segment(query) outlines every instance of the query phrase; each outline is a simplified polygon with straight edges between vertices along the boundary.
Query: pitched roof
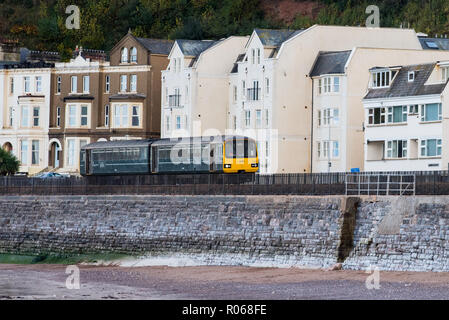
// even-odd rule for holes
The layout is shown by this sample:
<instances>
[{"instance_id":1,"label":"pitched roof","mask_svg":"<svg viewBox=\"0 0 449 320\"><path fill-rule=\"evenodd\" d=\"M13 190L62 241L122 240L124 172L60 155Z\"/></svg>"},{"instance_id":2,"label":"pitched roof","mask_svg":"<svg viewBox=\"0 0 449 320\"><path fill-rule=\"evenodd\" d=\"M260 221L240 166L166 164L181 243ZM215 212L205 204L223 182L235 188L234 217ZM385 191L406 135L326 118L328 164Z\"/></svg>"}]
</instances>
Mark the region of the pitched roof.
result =
<instances>
[{"instance_id":1,"label":"pitched roof","mask_svg":"<svg viewBox=\"0 0 449 320\"><path fill-rule=\"evenodd\" d=\"M158 54L169 55L170 52L174 43L174 41L170 40L157 39L143 38L137 38L136 36L137 41L153 54Z\"/></svg>"},{"instance_id":2,"label":"pitched roof","mask_svg":"<svg viewBox=\"0 0 449 320\"><path fill-rule=\"evenodd\" d=\"M447 38L436 38L418 37L419 40L423 49L432 50L449 50L449 39Z\"/></svg>"},{"instance_id":3,"label":"pitched roof","mask_svg":"<svg viewBox=\"0 0 449 320\"><path fill-rule=\"evenodd\" d=\"M282 43L287 40L300 33L305 30L298 30L276 29L260 29L256 28L255 31L260 39L264 46L277 47L281 46Z\"/></svg>"},{"instance_id":4,"label":"pitched roof","mask_svg":"<svg viewBox=\"0 0 449 320\"><path fill-rule=\"evenodd\" d=\"M391 84L389 88L370 89L364 99L368 99L389 98L398 97L417 96L424 95L441 94L446 86L447 82L446 83L426 85L425 84L432 72L435 66L435 62L430 64L411 65L402 67ZM415 79L411 82L408 81L408 72L413 71L415 72Z\"/></svg>"},{"instance_id":5,"label":"pitched roof","mask_svg":"<svg viewBox=\"0 0 449 320\"><path fill-rule=\"evenodd\" d=\"M344 74L345 72L344 68L348 60L351 53L351 49L346 51L330 52L319 52L315 62L311 70L310 75L311 77L318 76L325 74Z\"/></svg>"},{"instance_id":6,"label":"pitched roof","mask_svg":"<svg viewBox=\"0 0 449 320\"><path fill-rule=\"evenodd\" d=\"M191 56L195 57L199 56L202 52L209 48L218 42L219 41L203 40L189 40L177 39L176 42L185 56Z\"/></svg>"}]
</instances>

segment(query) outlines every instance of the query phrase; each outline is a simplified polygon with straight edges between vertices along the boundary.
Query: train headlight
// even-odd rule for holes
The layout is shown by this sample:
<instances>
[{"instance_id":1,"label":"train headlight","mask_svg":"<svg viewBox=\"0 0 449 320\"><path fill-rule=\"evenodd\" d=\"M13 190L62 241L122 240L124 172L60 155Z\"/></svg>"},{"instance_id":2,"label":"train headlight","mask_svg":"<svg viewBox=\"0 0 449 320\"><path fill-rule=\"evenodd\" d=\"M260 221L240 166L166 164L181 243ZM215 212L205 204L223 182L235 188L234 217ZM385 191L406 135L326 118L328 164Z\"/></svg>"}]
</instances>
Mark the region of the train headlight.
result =
<instances>
[{"instance_id":1,"label":"train headlight","mask_svg":"<svg viewBox=\"0 0 449 320\"><path fill-rule=\"evenodd\" d=\"M231 168L231 164L226 164L225 163L224 168Z\"/></svg>"},{"instance_id":2,"label":"train headlight","mask_svg":"<svg viewBox=\"0 0 449 320\"><path fill-rule=\"evenodd\" d=\"M250 165L252 166L250 167L258 167L258 163L254 163Z\"/></svg>"}]
</instances>

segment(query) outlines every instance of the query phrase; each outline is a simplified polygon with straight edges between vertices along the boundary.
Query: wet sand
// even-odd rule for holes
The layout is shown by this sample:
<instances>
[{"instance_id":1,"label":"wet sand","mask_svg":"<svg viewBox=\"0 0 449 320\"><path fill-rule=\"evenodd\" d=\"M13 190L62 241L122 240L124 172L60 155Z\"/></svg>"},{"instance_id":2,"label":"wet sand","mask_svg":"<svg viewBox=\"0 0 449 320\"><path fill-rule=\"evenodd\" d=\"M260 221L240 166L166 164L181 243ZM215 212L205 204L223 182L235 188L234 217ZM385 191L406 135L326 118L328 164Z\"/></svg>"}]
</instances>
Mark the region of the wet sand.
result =
<instances>
[{"instance_id":1,"label":"wet sand","mask_svg":"<svg viewBox=\"0 0 449 320\"><path fill-rule=\"evenodd\" d=\"M69 275L65 273L66 265L20 265L2 264L0 268L0 299L162 299L166 300L181 299L210 299L214 300L227 299L269 299L437 299L449 299L449 273L413 272L380 272L380 289L367 289L365 282L369 275L363 271L352 271L346 270L332 271L291 268L270 268L209 266L191 267L168 267L164 266L150 267L80 266L80 289L66 289L66 280Z\"/></svg>"}]
</instances>

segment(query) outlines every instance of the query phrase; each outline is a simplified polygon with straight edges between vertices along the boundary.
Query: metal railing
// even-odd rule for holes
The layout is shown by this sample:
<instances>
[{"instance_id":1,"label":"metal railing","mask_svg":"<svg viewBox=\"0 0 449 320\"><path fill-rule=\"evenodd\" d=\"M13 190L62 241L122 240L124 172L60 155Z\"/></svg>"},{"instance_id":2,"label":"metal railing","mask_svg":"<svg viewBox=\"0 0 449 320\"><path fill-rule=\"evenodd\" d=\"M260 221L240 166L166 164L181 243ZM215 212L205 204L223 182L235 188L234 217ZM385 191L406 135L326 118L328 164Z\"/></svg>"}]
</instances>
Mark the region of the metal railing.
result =
<instances>
[{"instance_id":1,"label":"metal railing","mask_svg":"<svg viewBox=\"0 0 449 320\"><path fill-rule=\"evenodd\" d=\"M178 107L180 106L181 96L182 95L169 95L169 107Z\"/></svg>"},{"instance_id":2,"label":"metal railing","mask_svg":"<svg viewBox=\"0 0 449 320\"><path fill-rule=\"evenodd\" d=\"M408 195L416 195L416 190L415 186L416 182L416 178L415 174L399 173L362 173L354 174L346 174L345 183L346 195L401 195L399 196Z\"/></svg>"},{"instance_id":3,"label":"metal railing","mask_svg":"<svg viewBox=\"0 0 449 320\"><path fill-rule=\"evenodd\" d=\"M49 179L31 178L24 176L0 176L0 195L24 195L28 194L47 195L64 195L68 194L85 195L132 194L168 194L203 195L368 195L449 195L449 171L433 171L431 172L378 172L348 173L344 172L332 173L261 174L167 174L75 177L56 179Z\"/></svg>"},{"instance_id":4,"label":"metal railing","mask_svg":"<svg viewBox=\"0 0 449 320\"><path fill-rule=\"evenodd\" d=\"M248 88L247 91L247 101L259 101L260 99L260 93L261 89L259 88Z\"/></svg>"}]
</instances>

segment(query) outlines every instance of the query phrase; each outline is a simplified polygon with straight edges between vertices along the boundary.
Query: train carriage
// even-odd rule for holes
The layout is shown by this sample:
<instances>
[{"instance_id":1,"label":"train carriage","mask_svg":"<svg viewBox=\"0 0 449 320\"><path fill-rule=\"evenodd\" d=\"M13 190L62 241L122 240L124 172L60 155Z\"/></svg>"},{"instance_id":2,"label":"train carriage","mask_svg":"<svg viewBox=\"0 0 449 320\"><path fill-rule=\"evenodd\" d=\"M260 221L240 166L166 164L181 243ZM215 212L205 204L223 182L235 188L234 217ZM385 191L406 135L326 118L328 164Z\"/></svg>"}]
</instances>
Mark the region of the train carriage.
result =
<instances>
[{"instance_id":1,"label":"train carriage","mask_svg":"<svg viewBox=\"0 0 449 320\"><path fill-rule=\"evenodd\" d=\"M106 142L96 142L85 146L81 149L80 162L80 174L85 175L111 175L134 174L203 173L222 173L257 172L259 167L256 142L250 138L242 136L209 136L205 137L196 137L153 140L123 140Z\"/></svg>"}]
</instances>

